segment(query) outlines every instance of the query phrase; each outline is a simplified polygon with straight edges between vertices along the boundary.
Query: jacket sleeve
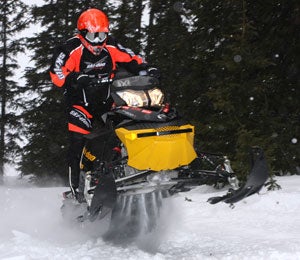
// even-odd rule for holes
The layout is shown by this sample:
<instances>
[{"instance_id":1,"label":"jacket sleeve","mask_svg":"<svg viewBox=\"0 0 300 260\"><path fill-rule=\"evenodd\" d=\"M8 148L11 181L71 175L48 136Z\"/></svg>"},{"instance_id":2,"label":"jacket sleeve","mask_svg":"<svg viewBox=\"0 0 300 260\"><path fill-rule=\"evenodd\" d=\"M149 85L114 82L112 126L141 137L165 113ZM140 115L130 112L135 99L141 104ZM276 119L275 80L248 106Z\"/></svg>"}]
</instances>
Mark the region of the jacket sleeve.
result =
<instances>
[{"instance_id":1,"label":"jacket sleeve","mask_svg":"<svg viewBox=\"0 0 300 260\"><path fill-rule=\"evenodd\" d=\"M130 72L134 74L138 74L139 71L146 69L147 65L146 66L146 61L140 56L136 54L130 49L124 47L120 44L113 38L109 38L109 40L106 47L109 51L114 63L115 63L120 66L123 67Z\"/></svg>"},{"instance_id":2,"label":"jacket sleeve","mask_svg":"<svg viewBox=\"0 0 300 260\"><path fill-rule=\"evenodd\" d=\"M62 87L65 85L67 77L70 73L76 70L76 63L73 57L69 54L67 50L66 50L62 47L58 47L54 52L52 63L50 69L50 76L53 83L55 85L58 87Z\"/></svg>"}]
</instances>

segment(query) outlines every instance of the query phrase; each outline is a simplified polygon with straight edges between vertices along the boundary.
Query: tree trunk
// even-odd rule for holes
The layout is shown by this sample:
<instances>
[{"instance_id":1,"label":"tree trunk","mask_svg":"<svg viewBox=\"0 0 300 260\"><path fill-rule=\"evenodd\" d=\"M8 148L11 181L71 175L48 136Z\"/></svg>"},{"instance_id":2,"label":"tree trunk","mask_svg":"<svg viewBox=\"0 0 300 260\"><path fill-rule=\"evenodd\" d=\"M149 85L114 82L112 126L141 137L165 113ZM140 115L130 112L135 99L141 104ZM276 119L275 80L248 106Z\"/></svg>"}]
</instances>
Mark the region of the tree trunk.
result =
<instances>
[{"instance_id":1,"label":"tree trunk","mask_svg":"<svg viewBox=\"0 0 300 260\"><path fill-rule=\"evenodd\" d=\"M3 69L1 75L1 93L1 108L0 133L1 131L0 138L0 184L3 184L4 169L5 143L5 136L6 114L6 98L7 94L6 71L7 48L6 44L7 44L6 34L7 24L6 15L5 13L2 17L2 34L3 40L2 59L2 63Z\"/></svg>"}]
</instances>

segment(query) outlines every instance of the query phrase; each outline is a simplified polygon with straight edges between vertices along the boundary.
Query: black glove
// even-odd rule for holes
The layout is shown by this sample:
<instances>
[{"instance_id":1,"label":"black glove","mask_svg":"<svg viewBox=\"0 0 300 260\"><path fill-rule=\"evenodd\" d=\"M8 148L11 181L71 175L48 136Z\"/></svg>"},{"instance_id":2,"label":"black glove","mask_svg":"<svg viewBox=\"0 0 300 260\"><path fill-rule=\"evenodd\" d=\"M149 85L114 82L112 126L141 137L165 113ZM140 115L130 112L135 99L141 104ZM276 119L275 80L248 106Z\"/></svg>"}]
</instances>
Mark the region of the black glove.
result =
<instances>
[{"instance_id":1,"label":"black glove","mask_svg":"<svg viewBox=\"0 0 300 260\"><path fill-rule=\"evenodd\" d=\"M80 90L90 85L91 80L89 76L90 75L80 73L78 72L72 72L68 75L67 80L67 85L76 90Z\"/></svg>"},{"instance_id":2,"label":"black glove","mask_svg":"<svg viewBox=\"0 0 300 260\"><path fill-rule=\"evenodd\" d=\"M156 77L154 78L160 79L160 73L159 69L158 69L154 67L151 67L147 69L148 75L152 77Z\"/></svg>"},{"instance_id":3,"label":"black glove","mask_svg":"<svg viewBox=\"0 0 300 260\"><path fill-rule=\"evenodd\" d=\"M85 74L79 74L77 78L76 79L77 82L76 82L78 86L78 88L84 89L84 88L89 86L91 82L91 77L90 79L89 75Z\"/></svg>"}]
</instances>

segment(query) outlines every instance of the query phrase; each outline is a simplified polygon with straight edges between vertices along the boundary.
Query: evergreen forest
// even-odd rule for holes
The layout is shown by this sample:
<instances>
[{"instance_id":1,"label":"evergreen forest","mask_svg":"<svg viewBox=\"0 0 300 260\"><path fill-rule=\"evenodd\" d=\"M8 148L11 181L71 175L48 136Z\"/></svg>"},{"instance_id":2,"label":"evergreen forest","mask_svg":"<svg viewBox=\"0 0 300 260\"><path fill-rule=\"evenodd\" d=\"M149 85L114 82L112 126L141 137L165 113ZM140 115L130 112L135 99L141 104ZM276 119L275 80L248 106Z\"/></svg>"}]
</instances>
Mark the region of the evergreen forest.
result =
<instances>
[{"instance_id":1,"label":"evergreen forest","mask_svg":"<svg viewBox=\"0 0 300 260\"><path fill-rule=\"evenodd\" d=\"M111 33L123 45L144 57L147 62L161 71L161 86L171 104L196 127L195 144L199 150L226 154L231 159L233 169L241 175L249 170L249 152L251 146L259 146L263 148L272 174L300 174L300 70L299 44L300 34L300 4L298 0L266 0L262 1L236 0L121 0L117 1L99 0L42 0L40 5L30 5L20 0L2 0L0 7L0 64L0 178L4 173L4 163L15 163L22 175L32 175L41 183L48 179L67 179L67 165L66 157L68 142L67 124L62 90L54 86L50 81L49 70L54 49L76 33L77 19L82 11L92 7L103 10L109 16ZM18 58L21 53L28 57L28 64L20 74L20 64ZM39 28L27 35L29 28Z\"/></svg>"}]
</instances>

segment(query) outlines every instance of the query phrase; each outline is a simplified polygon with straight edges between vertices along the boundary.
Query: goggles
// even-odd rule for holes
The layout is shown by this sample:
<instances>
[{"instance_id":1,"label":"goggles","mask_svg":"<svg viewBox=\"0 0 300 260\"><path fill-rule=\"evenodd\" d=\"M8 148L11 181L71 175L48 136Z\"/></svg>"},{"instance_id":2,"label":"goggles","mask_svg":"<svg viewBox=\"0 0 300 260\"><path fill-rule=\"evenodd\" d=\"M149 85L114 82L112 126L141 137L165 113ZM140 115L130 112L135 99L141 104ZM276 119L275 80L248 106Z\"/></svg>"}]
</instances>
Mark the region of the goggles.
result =
<instances>
[{"instance_id":1,"label":"goggles","mask_svg":"<svg viewBox=\"0 0 300 260\"><path fill-rule=\"evenodd\" d=\"M96 33L87 32L85 37L89 42L94 43L100 43L104 42L107 37L107 33L105 32L94 32Z\"/></svg>"}]
</instances>

